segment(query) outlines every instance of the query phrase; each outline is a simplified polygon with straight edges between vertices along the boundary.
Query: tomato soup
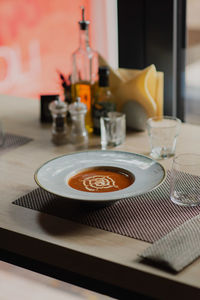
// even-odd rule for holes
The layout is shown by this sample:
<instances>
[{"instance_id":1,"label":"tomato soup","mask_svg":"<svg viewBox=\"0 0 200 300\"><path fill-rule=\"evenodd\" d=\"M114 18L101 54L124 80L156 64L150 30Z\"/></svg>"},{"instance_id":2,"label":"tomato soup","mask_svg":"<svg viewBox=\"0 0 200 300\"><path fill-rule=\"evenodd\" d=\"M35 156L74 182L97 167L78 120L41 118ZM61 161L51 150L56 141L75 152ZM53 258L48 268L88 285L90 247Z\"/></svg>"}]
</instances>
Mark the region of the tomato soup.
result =
<instances>
[{"instance_id":1,"label":"tomato soup","mask_svg":"<svg viewBox=\"0 0 200 300\"><path fill-rule=\"evenodd\" d=\"M96 167L90 169L84 170L76 174L69 179L68 184L73 188L80 191L100 193L117 191L128 187L129 186L133 183L135 179L133 175L127 171L119 168L109 167Z\"/></svg>"}]
</instances>

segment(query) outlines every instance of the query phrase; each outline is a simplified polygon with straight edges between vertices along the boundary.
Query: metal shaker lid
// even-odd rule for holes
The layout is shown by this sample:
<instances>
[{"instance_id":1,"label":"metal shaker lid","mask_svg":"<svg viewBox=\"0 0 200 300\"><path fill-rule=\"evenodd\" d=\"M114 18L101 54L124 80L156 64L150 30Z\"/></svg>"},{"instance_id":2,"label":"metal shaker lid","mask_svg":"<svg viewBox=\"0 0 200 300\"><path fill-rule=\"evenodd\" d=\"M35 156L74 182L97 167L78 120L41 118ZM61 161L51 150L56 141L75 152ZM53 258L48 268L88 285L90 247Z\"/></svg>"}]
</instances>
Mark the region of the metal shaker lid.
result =
<instances>
[{"instance_id":1,"label":"metal shaker lid","mask_svg":"<svg viewBox=\"0 0 200 300\"><path fill-rule=\"evenodd\" d=\"M75 114L83 114L84 112L84 115L87 111L87 106L83 103L81 102L81 98L79 97L77 97L75 102L69 105L69 110L72 115Z\"/></svg>"},{"instance_id":2,"label":"metal shaker lid","mask_svg":"<svg viewBox=\"0 0 200 300\"><path fill-rule=\"evenodd\" d=\"M49 110L54 113L65 113L67 111L67 107L68 105L64 102L62 101L58 98L57 100L50 102L49 106Z\"/></svg>"}]
</instances>

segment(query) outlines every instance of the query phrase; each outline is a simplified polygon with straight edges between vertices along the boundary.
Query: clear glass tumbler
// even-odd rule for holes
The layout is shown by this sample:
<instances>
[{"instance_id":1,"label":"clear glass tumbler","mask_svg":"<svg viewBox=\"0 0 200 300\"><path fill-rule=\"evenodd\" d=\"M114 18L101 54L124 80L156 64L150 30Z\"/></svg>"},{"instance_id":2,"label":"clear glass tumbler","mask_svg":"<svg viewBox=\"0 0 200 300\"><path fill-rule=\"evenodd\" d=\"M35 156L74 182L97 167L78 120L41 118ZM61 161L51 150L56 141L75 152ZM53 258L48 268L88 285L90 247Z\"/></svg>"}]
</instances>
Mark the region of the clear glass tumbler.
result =
<instances>
[{"instance_id":1,"label":"clear glass tumbler","mask_svg":"<svg viewBox=\"0 0 200 300\"><path fill-rule=\"evenodd\" d=\"M195 206L200 204L200 154L181 154L175 157L174 157L172 165L170 183L170 197L172 201L176 204L184 206Z\"/></svg>"},{"instance_id":2,"label":"clear glass tumbler","mask_svg":"<svg viewBox=\"0 0 200 300\"><path fill-rule=\"evenodd\" d=\"M157 159L163 159L168 158L175 155L175 151L177 138L180 132L181 120L177 118L168 116L164 116L162 117L157 117L149 118L147 121L147 130L150 142L151 151L150 154L152 158Z\"/></svg>"},{"instance_id":3,"label":"clear glass tumbler","mask_svg":"<svg viewBox=\"0 0 200 300\"><path fill-rule=\"evenodd\" d=\"M121 144L124 142L126 135L126 121L125 114L117 112L109 112L107 117L101 117L100 120L101 141L101 143L102 149L106 149L108 146L113 147Z\"/></svg>"}]
</instances>

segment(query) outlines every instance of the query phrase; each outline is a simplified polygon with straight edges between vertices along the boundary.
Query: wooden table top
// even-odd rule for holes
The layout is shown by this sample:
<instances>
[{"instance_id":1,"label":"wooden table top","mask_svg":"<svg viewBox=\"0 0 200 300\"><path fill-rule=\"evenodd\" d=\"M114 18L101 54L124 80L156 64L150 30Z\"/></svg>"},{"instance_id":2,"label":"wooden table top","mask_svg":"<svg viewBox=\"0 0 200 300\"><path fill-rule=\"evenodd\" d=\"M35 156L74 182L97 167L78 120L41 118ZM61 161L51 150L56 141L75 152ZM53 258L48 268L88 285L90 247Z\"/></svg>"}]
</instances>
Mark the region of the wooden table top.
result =
<instances>
[{"instance_id":1,"label":"wooden table top","mask_svg":"<svg viewBox=\"0 0 200 300\"><path fill-rule=\"evenodd\" d=\"M196 299L200 297L200 259L197 260L178 274L173 274L142 263L137 255L150 245L145 242L73 222L12 204L13 201L37 187L33 176L36 169L46 161L61 155L73 152L77 150L72 144L59 146L52 145L50 125L42 125L39 120L40 112L40 102L37 100L17 98L18 97L0 95L0 119L3 123L6 132L33 138L33 140L27 144L0 154L0 199L0 233L1 249L15 253L47 264L56 268L60 268L91 279L118 287L127 291L139 293L153 297L172 299L178 297ZM183 123L177 145L177 153L195 152L200 154L200 127ZM145 155L149 154L149 144L146 132L133 132L128 134L125 143L115 148L117 150L139 153ZM100 149L100 137L92 137L90 141L89 149ZM160 161L166 169L171 168L171 159ZM45 221L45 227L38 221L42 216Z\"/></svg>"}]
</instances>

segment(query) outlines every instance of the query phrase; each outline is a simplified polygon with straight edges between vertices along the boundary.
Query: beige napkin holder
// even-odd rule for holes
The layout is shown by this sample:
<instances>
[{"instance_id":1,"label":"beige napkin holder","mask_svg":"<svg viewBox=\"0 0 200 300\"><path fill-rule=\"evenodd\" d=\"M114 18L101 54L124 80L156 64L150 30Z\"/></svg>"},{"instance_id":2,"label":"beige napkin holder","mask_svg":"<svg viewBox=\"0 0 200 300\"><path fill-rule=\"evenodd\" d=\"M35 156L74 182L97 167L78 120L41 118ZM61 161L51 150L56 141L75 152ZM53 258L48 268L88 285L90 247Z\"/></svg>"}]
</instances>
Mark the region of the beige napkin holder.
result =
<instances>
[{"instance_id":1,"label":"beige napkin holder","mask_svg":"<svg viewBox=\"0 0 200 300\"><path fill-rule=\"evenodd\" d=\"M163 116L163 103L164 81L164 76L163 72L157 72L155 66L153 64L142 70L130 69L126 69L120 68L114 71L109 65L110 71L110 87L115 97L118 111L124 112L126 116L127 127L134 130L144 130L145 128L146 120L150 117L159 116ZM99 60L99 65L108 65L104 59L100 55Z\"/></svg>"}]
</instances>

